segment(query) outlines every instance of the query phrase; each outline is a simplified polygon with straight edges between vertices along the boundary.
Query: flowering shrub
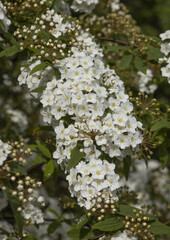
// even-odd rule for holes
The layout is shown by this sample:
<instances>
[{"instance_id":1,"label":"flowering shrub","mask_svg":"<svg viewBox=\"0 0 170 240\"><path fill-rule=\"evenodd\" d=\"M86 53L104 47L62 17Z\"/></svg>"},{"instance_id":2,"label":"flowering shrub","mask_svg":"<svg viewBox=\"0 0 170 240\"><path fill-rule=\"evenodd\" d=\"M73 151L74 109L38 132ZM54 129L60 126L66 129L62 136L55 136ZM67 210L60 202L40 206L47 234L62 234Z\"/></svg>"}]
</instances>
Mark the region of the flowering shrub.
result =
<instances>
[{"instance_id":1,"label":"flowering shrub","mask_svg":"<svg viewBox=\"0 0 170 240\"><path fill-rule=\"evenodd\" d=\"M2 108L0 119L1 127L0 144L0 237L4 240L70 239L79 240L87 239L134 240L152 239L150 240L166 239L170 233L168 208L169 200L169 159L168 154L169 148L168 131L170 127L170 112L167 95L170 81L169 59L170 47L169 43L170 35L170 30L160 34L159 38L145 35L130 14L126 5L118 0L101 1L97 0L43 0L15 1L5 0L0 3L0 29L1 33L0 44L0 69L1 75L0 90L1 94L0 101Z\"/></svg>"}]
</instances>

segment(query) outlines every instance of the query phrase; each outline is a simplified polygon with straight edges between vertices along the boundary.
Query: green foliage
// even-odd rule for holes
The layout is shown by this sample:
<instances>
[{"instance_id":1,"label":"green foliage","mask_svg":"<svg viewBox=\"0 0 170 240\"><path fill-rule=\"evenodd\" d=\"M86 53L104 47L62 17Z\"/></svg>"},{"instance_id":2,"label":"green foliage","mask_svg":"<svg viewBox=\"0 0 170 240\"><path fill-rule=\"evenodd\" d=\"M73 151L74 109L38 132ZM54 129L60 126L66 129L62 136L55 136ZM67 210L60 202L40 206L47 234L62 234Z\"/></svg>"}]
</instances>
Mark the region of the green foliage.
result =
<instances>
[{"instance_id":1,"label":"green foliage","mask_svg":"<svg viewBox=\"0 0 170 240\"><path fill-rule=\"evenodd\" d=\"M24 224L24 220L23 218L17 210L20 205L20 204L17 198L6 191L4 191L4 194L7 199L12 210L14 215L15 220L19 233L22 233L23 228Z\"/></svg>"},{"instance_id":2,"label":"green foliage","mask_svg":"<svg viewBox=\"0 0 170 240\"><path fill-rule=\"evenodd\" d=\"M97 223L92 226L93 229L97 229L103 231L109 232L112 231L116 231L123 228L124 226L121 220L116 219L118 218L113 217L112 218L108 218L103 221L101 221Z\"/></svg>"},{"instance_id":3,"label":"green foliage","mask_svg":"<svg viewBox=\"0 0 170 240\"><path fill-rule=\"evenodd\" d=\"M129 68L130 65L132 61L133 57L132 55L127 55L123 57L120 63L120 69L122 70L128 68Z\"/></svg>"},{"instance_id":4,"label":"green foliage","mask_svg":"<svg viewBox=\"0 0 170 240\"><path fill-rule=\"evenodd\" d=\"M135 60L134 65L135 63L135 68L139 71L144 72L142 73L146 74L147 67L146 63L142 58L136 57Z\"/></svg>"},{"instance_id":5,"label":"green foliage","mask_svg":"<svg viewBox=\"0 0 170 240\"><path fill-rule=\"evenodd\" d=\"M49 66L51 65L47 62L43 62L37 65L32 69L30 73L31 75L37 72L38 71L39 71L43 70Z\"/></svg>"},{"instance_id":6,"label":"green foliage","mask_svg":"<svg viewBox=\"0 0 170 240\"><path fill-rule=\"evenodd\" d=\"M155 234L156 235L170 235L170 227L158 221L154 222L153 221L150 225L151 227L149 229L150 232Z\"/></svg>"},{"instance_id":7,"label":"green foliage","mask_svg":"<svg viewBox=\"0 0 170 240\"><path fill-rule=\"evenodd\" d=\"M51 158L52 157L50 152L48 148L38 140L36 141L38 148L42 154L48 158Z\"/></svg>"},{"instance_id":8,"label":"green foliage","mask_svg":"<svg viewBox=\"0 0 170 240\"><path fill-rule=\"evenodd\" d=\"M55 169L55 165L53 160L49 160L45 167L44 174L44 180L46 181L53 173Z\"/></svg>"},{"instance_id":9,"label":"green foliage","mask_svg":"<svg viewBox=\"0 0 170 240\"><path fill-rule=\"evenodd\" d=\"M17 163L11 162L10 164L9 162L10 172L13 173L18 173L22 176L23 174L24 176L27 175L27 172L24 167L20 165Z\"/></svg>"},{"instance_id":10,"label":"green foliage","mask_svg":"<svg viewBox=\"0 0 170 240\"><path fill-rule=\"evenodd\" d=\"M69 161L68 160L68 165L67 169L69 170L74 167L85 157L85 153L84 152L80 152L80 146L78 145L72 150L71 155L71 157Z\"/></svg>"},{"instance_id":11,"label":"green foliage","mask_svg":"<svg viewBox=\"0 0 170 240\"><path fill-rule=\"evenodd\" d=\"M7 56L11 56L19 52L20 50L19 46L20 45L16 44L12 46L7 48L4 50L0 52L0 57Z\"/></svg>"},{"instance_id":12,"label":"green foliage","mask_svg":"<svg viewBox=\"0 0 170 240\"><path fill-rule=\"evenodd\" d=\"M164 128L168 128L166 129L170 128L170 122L164 119L162 120L161 120L157 122L151 127L151 131L158 131Z\"/></svg>"}]
</instances>

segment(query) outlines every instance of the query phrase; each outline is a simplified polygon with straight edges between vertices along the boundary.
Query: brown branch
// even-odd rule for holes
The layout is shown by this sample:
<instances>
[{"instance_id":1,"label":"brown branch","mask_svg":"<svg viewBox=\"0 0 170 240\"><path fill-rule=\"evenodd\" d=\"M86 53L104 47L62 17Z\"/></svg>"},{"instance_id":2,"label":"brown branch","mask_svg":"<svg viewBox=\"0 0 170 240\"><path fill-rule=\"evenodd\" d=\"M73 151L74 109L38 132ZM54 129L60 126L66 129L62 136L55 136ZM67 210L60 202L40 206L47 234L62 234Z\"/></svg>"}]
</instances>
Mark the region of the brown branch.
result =
<instances>
[{"instance_id":1,"label":"brown branch","mask_svg":"<svg viewBox=\"0 0 170 240\"><path fill-rule=\"evenodd\" d=\"M100 37L95 37L98 39L102 41L108 41L117 43L123 45L127 46L131 46L131 44L127 42L120 40L112 38ZM134 45L132 46L137 48L139 46L136 45Z\"/></svg>"}]
</instances>

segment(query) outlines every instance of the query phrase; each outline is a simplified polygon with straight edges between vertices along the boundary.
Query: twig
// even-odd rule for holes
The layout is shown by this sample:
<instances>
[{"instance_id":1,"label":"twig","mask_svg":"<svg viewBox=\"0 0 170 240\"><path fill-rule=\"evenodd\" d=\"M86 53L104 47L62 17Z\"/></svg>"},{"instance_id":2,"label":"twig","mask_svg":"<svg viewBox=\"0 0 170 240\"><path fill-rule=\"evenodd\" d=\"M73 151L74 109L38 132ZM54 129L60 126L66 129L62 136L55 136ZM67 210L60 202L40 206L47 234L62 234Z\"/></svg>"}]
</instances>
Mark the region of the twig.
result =
<instances>
[{"instance_id":1,"label":"twig","mask_svg":"<svg viewBox=\"0 0 170 240\"><path fill-rule=\"evenodd\" d=\"M127 46L131 46L131 44L127 42L120 40L112 38L100 37L97 36L96 38L102 41L106 41L115 42L119 44ZM132 46L137 48L139 46L136 45L134 45Z\"/></svg>"}]
</instances>

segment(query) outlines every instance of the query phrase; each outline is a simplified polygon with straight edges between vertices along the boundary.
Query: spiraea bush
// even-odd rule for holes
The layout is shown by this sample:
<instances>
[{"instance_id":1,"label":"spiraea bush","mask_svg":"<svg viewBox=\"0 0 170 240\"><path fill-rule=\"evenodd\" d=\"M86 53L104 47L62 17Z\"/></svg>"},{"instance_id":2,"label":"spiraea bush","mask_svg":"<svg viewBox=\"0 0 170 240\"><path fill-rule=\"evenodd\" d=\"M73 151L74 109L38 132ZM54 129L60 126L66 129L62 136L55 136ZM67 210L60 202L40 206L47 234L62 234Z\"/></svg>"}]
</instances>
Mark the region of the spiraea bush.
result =
<instances>
[{"instance_id":1,"label":"spiraea bush","mask_svg":"<svg viewBox=\"0 0 170 240\"><path fill-rule=\"evenodd\" d=\"M167 239L170 234L169 209L170 192L169 163L169 146L170 112L168 95L170 88L170 29L150 37L131 14L132 5L118 0L38 0L2 0L0 4L0 71L1 75L0 88L0 104L1 108L0 121L0 238L4 240L87 240L92 239L109 240L141 240L146 239L154 240Z\"/></svg>"}]
</instances>

